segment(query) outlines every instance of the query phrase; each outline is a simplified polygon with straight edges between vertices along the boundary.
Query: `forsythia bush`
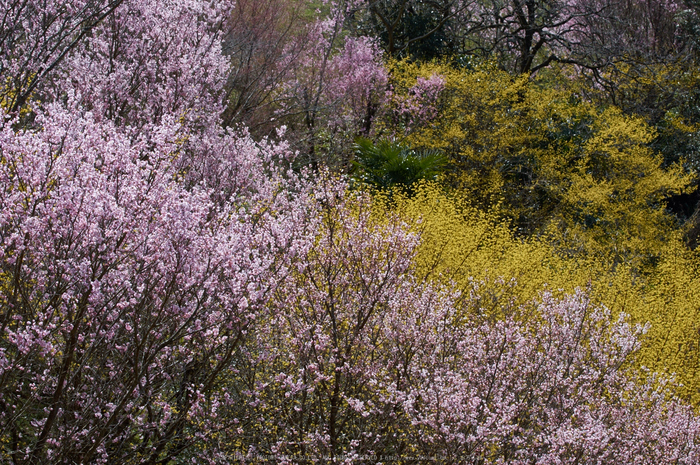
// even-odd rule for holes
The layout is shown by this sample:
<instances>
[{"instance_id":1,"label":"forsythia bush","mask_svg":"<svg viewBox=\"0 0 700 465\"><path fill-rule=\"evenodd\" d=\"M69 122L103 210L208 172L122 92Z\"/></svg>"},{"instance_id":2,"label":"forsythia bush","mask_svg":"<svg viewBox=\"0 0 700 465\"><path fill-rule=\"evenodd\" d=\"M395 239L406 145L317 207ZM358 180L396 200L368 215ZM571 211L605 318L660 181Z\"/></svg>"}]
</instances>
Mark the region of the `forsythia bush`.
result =
<instances>
[{"instance_id":1,"label":"forsythia bush","mask_svg":"<svg viewBox=\"0 0 700 465\"><path fill-rule=\"evenodd\" d=\"M465 290L478 286L478 293L483 302L490 302L493 310L510 312L537 299L544 289L558 295L574 292L577 287L588 288L592 299L609 307L613 312L629 314L638 323L651 323L650 329L644 337L637 364L653 370L675 375L682 385L677 392L696 404L700 402L700 294L694 284L700 275L697 255L687 250L679 239L665 248L654 271L641 277L628 267L591 258L561 256L555 247L539 239L515 238L507 225L495 214L487 214L473 207L461 196L447 193L436 184L422 184L411 198L393 195L390 206L379 200L379 211L395 207L407 221L412 221L414 230L421 233L421 241L415 261L418 275L446 283L453 282Z\"/></svg>"},{"instance_id":2,"label":"forsythia bush","mask_svg":"<svg viewBox=\"0 0 700 465\"><path fill-rule=\"evenodd\" d=\"M520 233L548 236L556 242L560 251L573 255L594 255L644 268L674 234L674 219L664 212L663 198L686 188L692 180L678 164L664 168L662 159L648 147L655 133L642 119L624 115L616 107L600 108L584 101L574 92L540 84L525 77L515 77L486 65L471 70L459 69L437 63L425 64L399 62L392 64L391 80L394 91L390 127L415 147L441 149L452 158L452 168L445 177L473 204L507 216Z\"/></svg>"}]
</instances>

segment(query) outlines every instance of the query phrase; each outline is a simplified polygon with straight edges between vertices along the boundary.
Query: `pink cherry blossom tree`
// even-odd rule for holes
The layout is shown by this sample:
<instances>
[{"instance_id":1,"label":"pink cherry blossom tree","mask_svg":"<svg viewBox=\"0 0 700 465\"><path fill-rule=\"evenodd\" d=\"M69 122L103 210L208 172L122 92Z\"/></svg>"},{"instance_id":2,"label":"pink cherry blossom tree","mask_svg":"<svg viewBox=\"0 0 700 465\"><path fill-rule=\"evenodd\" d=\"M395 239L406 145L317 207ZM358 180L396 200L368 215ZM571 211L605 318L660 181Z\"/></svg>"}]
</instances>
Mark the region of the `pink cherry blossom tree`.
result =
<instances>
[{"instance_id":1,"label":"pink cherry blossom tree","mask_svg":"<svg viewBox=\"0 0 700 465\"><path fill-rule=\"evenodd\" d=\"M281 103L276 116L287 121L296 138L297 146L307 163L316 168L325 165L337 170L346 171L349 164L352 139L359 135L369 135L384 100L388 78L382 59L382 53L374 39L368 37L348 35L345 30L345 19L352 2L329 2L330 13L312 24L303 39L308 44L300 55L294 52L298 49L292 47L281 65L289 70L278 96Z\"/></svg>"},{"instance_id":2,"label":"pink cherry blossom tree","mask_svg":"<svg viewBox=\"0 0 700 465\"><path fill-rule=\"evenodd\" d=\"M394 131L399 138L405 136L413 129L420 126L428 124L438 116L438 108L440 96L445 87L445 77L438 74L434 74L427 78L418 77L415 85L408 89L408 94L404 98L396 93L393 94L391 109L392 120Z\"/></svg>"},{"instance_id":3,"label":"pink cherry blossom tree","mask_svg":"<svg viewBox=\"0 0 700 465\"><path fill-rule=\"evenodd\" d=\"M373 216L371 206L366 197L353 198L345 192L345 186L332 183L320 185L316 195L322 207L322 219L317 228L314 243L296 263L294 272L289 274L285 285L278 288L271 303L273 310L258 329L246 370L231 379L241 396L240 408L229 415L237 420L230 427L230 435L238 440L238 446L230 449L229 455L248 456L252 461L257 456L293 457L289 463L326 457L329 461L351 463L364 457L395 448L396 438L390 433L408 425L399 404L388 400L380 376L395 366L397 361L391 358L392 348L385 334L388 323L396 312L422 310L449 302L427 286L423 288L414 281L409 271L418 238L396 217L383 222Z\"/></svg>"},{"instance_id":4,"label":"pink cherry blossom tree","mask_svg":"<svg viewBox=\"0 0 700 465\"><path fill-rule=\"evenodd\" d=\"M5 108L14 113L24 106L32 95L51 79L55 70L62 65L66 57L84 42L87 36L122 4L124 0L81 0L68 2L1 0L0 7L2 14L0 22L0 100Z\"/></svg>"},{"instance_id":5,"label":"pink cherry blossom tree","mask_svg":"<svg viewBox=\"0 0 700 465\"><path fill-rule=\"evenodd\" d=\"M471 463L695 463L700 453L700 422L692 408L675 399L665 390L663 381L652 376L644 383L635 382L639 375L629 368L644 327L630 327L623 316L613 319L607 309L593 306L583 291L559 301L546 294L529 315L508 311L505 318L495 321L479 316L479 299L471 300L472 311L469 315L454 309L429 313L419 319L404 316L404 324L398 326L397 337L422 340L415 346L412 363L406 367L413 385L401 393L407 412L417 429L412 438L425 455L446 457L450 462Z\"/></svg>"},{"instance_id":6,"label":"pink cherry blossom tree","mask_svg":"<svg viewBox=\"0 0 700 465\"><path fill-rule=\"evenodd\" d=\"M15 131L9 122L2 129L0 252L2 292L0 359L0 435L3 439L3 458L17 463L126 462L138 454L144 462L168 460L186 450L198 437L202 422L215 414L222 393L214 389L274 288L284 279L290 258L309 245L307 229L316 208L287 176L267 179L259 171L254 182L247 181L248 170L228 172L240 182L230 181L226 202L206 185L187 186L174 160L183 128L176 120L154 127L150 136L134 141L119 133L112 123L95 121L90 112L82 115L53 106L38 114L39 131ZM239 135L228 159L242 166L265 165L265 149Z\"/></svg>"},{"instance_id":7,"label":"pink cherry blossom tree","mask_svg":"<svg viewBox=\"0 0 700 465\"><path fill-rule=\"evenodd\" d=\"M227 61L221 51L222 22L233 3L226 1L212 3L208 2L174 0L166 2L135 1L127 2L102 21L97 31L67 58L60 74L54 82L52 98L57 100L62 93L70 92L81 105L91 110L95 115L112 120L119 126L128 126L134 129L160 123L161 117L173 115L194 128L215 127L223 110L222 91L227 69Z\"/></svg>"},{"instance_id":8,"label":"pink cherry blossom tree","mask_svg":"<svg viewBox=\"0 0 700 465\"><path fill-rule=\"evenodd\" d=\"M6 10L18 17L53 8L45 23L25 20L21 29L3 29L7 42L18 47L3 55L3 71L21 70L20 58L41 70L47 60L55 63L47 73L29 72L43 103L33 100L34 119L28 126L17 119L18 100L3 105L0 175L0 255L1 269L0 402L2 459L15 463L86 463L159 462L191 453L216 419L217 406L230 400L218 386L273 289L283 280L289 261L307 246L317 207L308 195L309 181L283 169L293 155L287 145L252 140L245 130L230 132L219 129L220 99L227 61L221 53L220 27L226 3L187 2L131 2L116 5L82 34L75 35L58 60L48 57L31 43L38 31L54 42L43 48L62 48L50 24L71 24L71 8L52 3L27 6L26 10ZM7 96L31 92L10 82Z\"/></svg>"},{"instance_id":9,"label":"pink cherry blossom tree","mask_svg":"<svg viewBox=\"0 0 700 465\"><path fill-rule=\"evenodd\" d=\"M630 368L645 327L631 326L623 315L614 319L608 310L592 305L583 291L558 301L545 293L540 302L523 308L503 307L487 312L477 282L469 295L435 287L415 279L410 264L418 240L397 217L374 218L366 198L351 199L336 186L319 193L324 214L314 244L275 294L272 311L256 335L245 369L231 377L231 389L240 395L239 408L230 412L228 456L249 460L269 456L287 464L326 459L332 462L380 461L383 456L414 463L422 457L454 463L695 463L700 453L700 420L691 407L673 397L664 380L651 376L639 383L640 374Z\"/></svg>"}]
</instances>

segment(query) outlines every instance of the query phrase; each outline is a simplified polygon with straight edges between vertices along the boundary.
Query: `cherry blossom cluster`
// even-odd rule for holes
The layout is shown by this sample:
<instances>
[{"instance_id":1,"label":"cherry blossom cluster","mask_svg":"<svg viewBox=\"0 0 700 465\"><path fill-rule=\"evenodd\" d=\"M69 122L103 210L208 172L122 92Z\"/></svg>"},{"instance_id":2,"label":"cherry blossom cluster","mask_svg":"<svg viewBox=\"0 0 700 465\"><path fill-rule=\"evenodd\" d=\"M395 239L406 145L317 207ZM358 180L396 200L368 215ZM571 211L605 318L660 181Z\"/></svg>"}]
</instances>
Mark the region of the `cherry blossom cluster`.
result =
<instances>
[{"instance_id":1,"label":"cherry blossom cluster","mask_svg":"<svg viewBox=\"0 0 700 465\"><path fill-rule=\"evenodd\" d=\"M445 86L445 81L444 77L437 74L432 74L429 78L418 77L415 85L408 89L408 95L404 97L397 96L394 103L397 107L395 111L396 117L404 120L403 125L407 133L416 126L426 125L436 118L438 111L439 97Z\"/></svg>"},{"instance_id":2,"label":"cherry blossom cluster","mask_svg":"<svg viewBox=\"0 0 700 465\"><path fill-rule=\"evenodd\" d=\"M217 153L226 162L227 196L203 183L190 186L176 161L183 126L175 120L153 127L148 137L132 140L108 122L97 122L89 112L83 115L54 106L36 116L40 131L15 131L9 121L1 132L2 160L0 167L0 260L2 264L2 343L0 353L0 433L10 457L18 463L35 463L40 460L116 463L138 453L153 459L176 453L175 442L185 449L195 438L184 430L215 411L218 396L213 389L273 290L284 280L291 258L309 248L317 206L302 182L280 177L268 177L245 166L265 164L266 151L244 135L229 136L234 145ZM245 178L257 175L255 183Z\"/></svg>"}]
</instances>

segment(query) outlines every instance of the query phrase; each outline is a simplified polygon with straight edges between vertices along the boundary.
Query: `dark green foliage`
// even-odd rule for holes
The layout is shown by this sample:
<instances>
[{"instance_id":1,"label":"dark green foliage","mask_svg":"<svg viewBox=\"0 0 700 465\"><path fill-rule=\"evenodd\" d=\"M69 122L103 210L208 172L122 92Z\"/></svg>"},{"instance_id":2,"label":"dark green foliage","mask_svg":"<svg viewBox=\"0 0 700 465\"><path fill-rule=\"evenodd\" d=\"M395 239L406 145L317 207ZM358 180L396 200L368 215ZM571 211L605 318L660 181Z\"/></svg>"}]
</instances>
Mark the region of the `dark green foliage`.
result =
<instances>
[{"instance_id":1,"label":"dark green foliage","mask_svg":"<svg viewBox=\"0 0 700 465\"><path fill-rule=\"evenodd\" d=\"M355 142L354 178L357 182L368 185L377 189L390 189L398 187L410 193L412 190L411 186L418 181L436 179L447 163L447 158L438 150L415 150L410 147L394 141L384 140L375 143L368 139L359 137Z\"/></svg>"}]
</instances>

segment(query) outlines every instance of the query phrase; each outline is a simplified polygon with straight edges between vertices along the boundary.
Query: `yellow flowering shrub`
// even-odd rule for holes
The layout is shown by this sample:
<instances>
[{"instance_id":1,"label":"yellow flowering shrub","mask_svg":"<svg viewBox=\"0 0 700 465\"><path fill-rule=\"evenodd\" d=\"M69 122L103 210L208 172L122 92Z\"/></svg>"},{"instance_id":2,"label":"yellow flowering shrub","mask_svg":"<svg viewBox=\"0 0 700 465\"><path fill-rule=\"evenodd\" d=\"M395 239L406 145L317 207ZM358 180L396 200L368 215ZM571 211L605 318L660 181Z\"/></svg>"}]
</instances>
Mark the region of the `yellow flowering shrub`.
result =
<instances>
[{"instance_id":1,"label":"yellow flowering shrub","mask_svg":"<svg viewBox=\"0 0 700 465\"><path fill-rule=\"evenodd\" d=\"M21 90L22 89L16 86L12 79L8 77L5 79L4 83L0 83L0 108L6 112L9 111L14 104ZM36 92L33 92L27 102L19 110L19 116L24 117L28 115L33 111L35 106L42 102L36 98ZM29 86L36 77L36 73L32 73L29 77L26 86Z\"/></svg>"},{"instance_id":2,"label":"yellow flowering shrub","mask_svg":"<svg viewBox=\"0 0 700 465\"><path fill-rule=\"evenodd\" d=\"M688 190L693 180L678 164L665 166L662 159L648 146L655 138L655 131L640 118L625 115L616 107L600 107L585 101L574 91L530 80L527 76L512 76L487 64L468 71L437 63L422 64L397 62L390 65L394 93L393 130L416 148L441 149L451 158L451 167L445 178L471 204L508 218L520 235L549 237L563 254L589 256L594 255L643 269L657 259L660 250L676 233L675 219L665 212L663 200L671 194ZM396 116L402 103L409 99L420 78L425 80L438 75L444 84L436 103L434 118L406 125Z\"/></svg>"},{"instance_id":3,"label":"yellow flowering shrub","mask_svg":"<svg viewBox=\"0 0 700 465\"><path fill-rule=\"evenodd\" d=\"M422 278L454 284L466 292L477 292L486 311L509 305L514 309L537 298L544 289L560 294L573 292L577 288L589 289L594 302L606 305L616 314L624 311L636 323L651 324L636 362L653 370L675 375L681 385L677 393L700 405L700 393L700 289L696 284L700 276L696 254L686 249L678 237L667 243L653 272L641 276L630 267L597 257L561 255L555 246L539 238L522 238L513 235L508 224L496 213L485 213L475 208L463 197L447 192L435 183L424 183L417 187L412 197L394 194L391 198L378 198L375 205L380 215L393 208L420 233L422 238L415 261L416 270Z\"/></svg>"}]
</instances>

